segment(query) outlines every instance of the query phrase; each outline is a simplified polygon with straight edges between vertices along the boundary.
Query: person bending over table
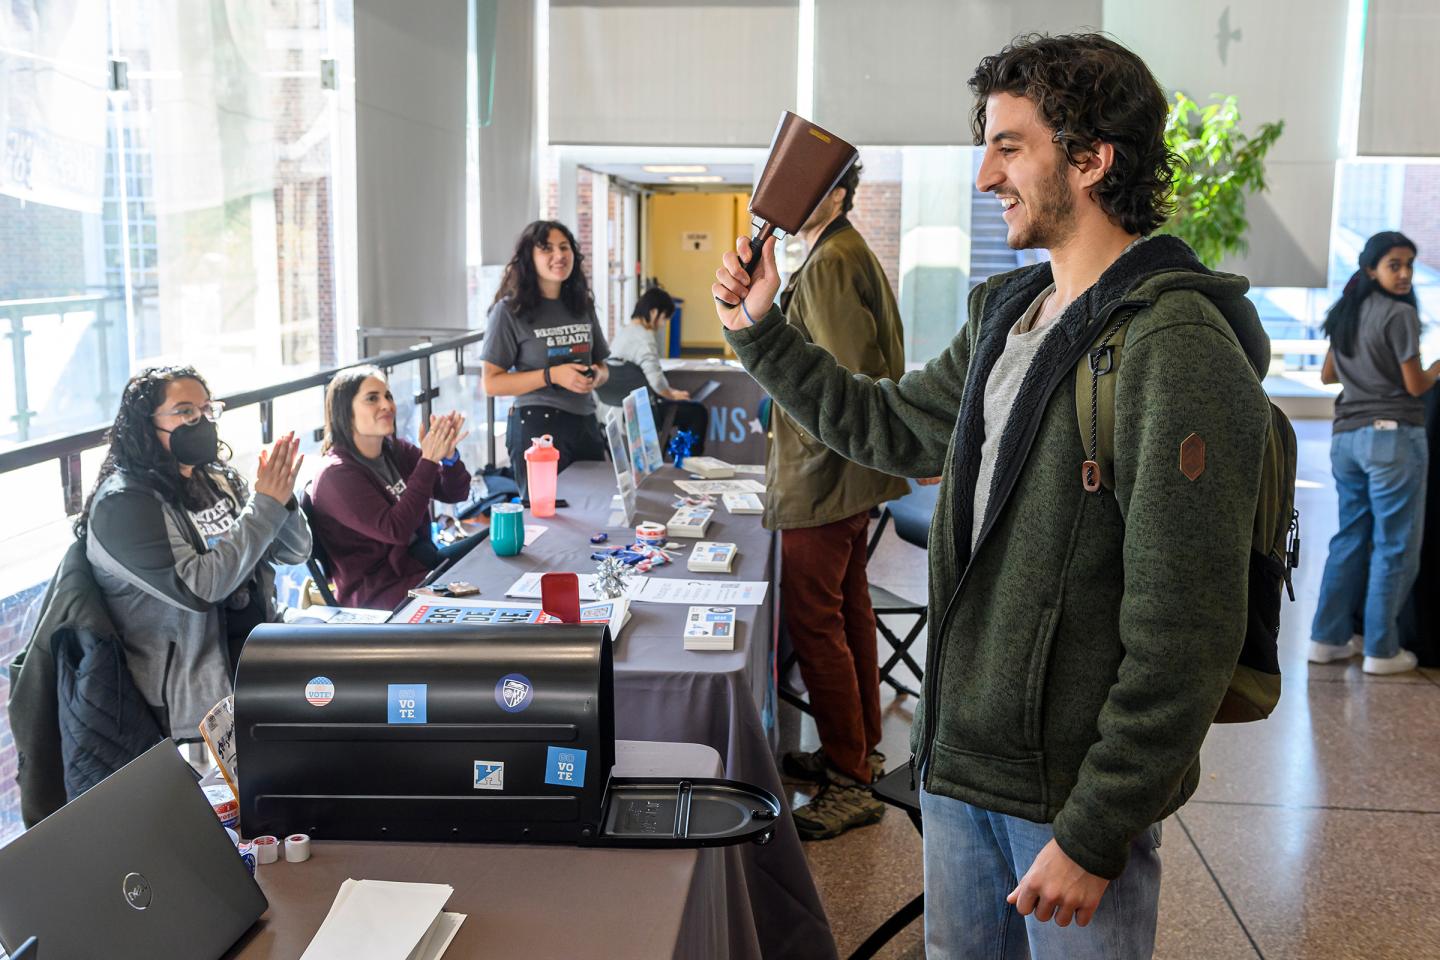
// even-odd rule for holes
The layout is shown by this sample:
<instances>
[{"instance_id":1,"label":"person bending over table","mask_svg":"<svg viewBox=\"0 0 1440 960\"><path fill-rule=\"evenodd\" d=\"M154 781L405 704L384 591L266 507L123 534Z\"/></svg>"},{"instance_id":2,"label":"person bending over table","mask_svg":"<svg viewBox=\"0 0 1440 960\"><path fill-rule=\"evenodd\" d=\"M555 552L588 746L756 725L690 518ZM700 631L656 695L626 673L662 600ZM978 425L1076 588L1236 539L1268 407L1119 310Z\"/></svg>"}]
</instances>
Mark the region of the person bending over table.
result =
<instances>
[{"instance_id":1,"label":"person bending over table","mask_svg":"<svg viewBox=\"0 0 1440 960\"><path fill-rule=\"evenodd\" d=\"M594 311L593 298L583 271L583 258L569 229L556 221L535 221L522 231L491 309L482 353L483 387L489 396L515 396L507 422L506 444L515 478L523 494L526 488L524 452L536 436L551 435L559 454L558 469L563 470L574 460L605 460L606 443L595 416L594 389L608 380L609 372L605 362L610 352Z\"/></svg>"},{"instance_id":2,"label":"person bending over table","mask_svg":"<svg viewBox=\"0 0 1440 960\"><path fill-rule=\"evenodd\" d=\"M292 433L282 437L261 457L252 487L229 462L230 451L218 439L216 423L223 409L194 367L150 367L129 379L107 439L110 446L95 487L74 526L121 636L133 680L171 737L193 739L203 715L231 690L231 678L245 639L256 624L277 620L273 563L301 563L309 556L312 536L292 491L303 458Z\"/></svg>"},{"instance_id":3,"label":"person bending over table","mask_svg":"<svg viewBox=\"0 0 1440 960\"><path fill-rule=\"evenodd\" d=\"M472 479L456 448L465 438L464 415L454 412L432 418L418 446L394 435L396 405L383 371L370 365L340 371L326 388L324 459L310 490L316 535L328 552L337 600L344 606L392 608L440 562L465 553L482 538L468 537L440 549L432 543L429 520L431 499L457 504L468 498Z\"/></svg>"}]
</instances>

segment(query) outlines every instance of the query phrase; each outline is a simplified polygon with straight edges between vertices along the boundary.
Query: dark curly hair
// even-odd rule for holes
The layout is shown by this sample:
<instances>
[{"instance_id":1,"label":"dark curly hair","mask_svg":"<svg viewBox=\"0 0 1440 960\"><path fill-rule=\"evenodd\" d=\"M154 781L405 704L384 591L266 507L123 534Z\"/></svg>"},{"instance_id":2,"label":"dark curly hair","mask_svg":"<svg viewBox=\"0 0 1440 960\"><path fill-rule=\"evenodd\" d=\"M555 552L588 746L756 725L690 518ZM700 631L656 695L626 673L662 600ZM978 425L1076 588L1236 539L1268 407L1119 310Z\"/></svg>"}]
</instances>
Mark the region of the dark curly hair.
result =
<instances>
[{"instance_id":1,"label":"dark curly hair","mask_svg":"<svg viewBox=\"0 0 1440 960\"><path fill-rule=\"evenodd\" d=\"M569 277L561 285L560 299L568 312L575 317L587 317L592 310L593 299L584 271L584 257L570 229L558 221L539 220L531 223L520 233L513 256L505 268L499 288L491 305L509 297L511 311L516 318L532 316L541 299L538 276L534 263L534 249L548 245L551 230L559 230L568 242L573 252L574 264Z\"/></svg>"},{"instance_id":2,"label":"dark curly hair","mask_svg":"<svg viewBox=\"0 0 1440 960\"><path fill-rule=\"evenodd\" d=\"M995 55L982 59L968 83L976 99L972 114L974 145L984 145L987 97L1001 92L1030 100L1071 164L1079 165L1101 141L1114 147L1114 163L1092 193L1111 220L1129 233L1148 235L1167 220L1173 209L1171 197L1174 168L1179 159L1167 148L1163 135L1169 102L1141 57L1106 36L1091 33L1054 36L1031 34L1019 37Z\"/></svg>"},{"instance_id":3,"label":"dark curly hair","mask_svg":"<svg viewBox=\"0 0 1440 960\"><path fill-rule=\"evenodd\" d=\"M152 417L164 403L169 383L187 379L197 381L210 394L208 384L192 366L158 366L145 369L131 377L124 389L115 421L104 436L109 447L98 476L81 512L73 521L72 528L77 540L86 540L91 509L97 491L107 478L118 470L128 473L158 492L168 501L188 506L204 505L196 487L207 482L201 470L194 471L189 481L180 473L180 464L158 438ZM238 494L245 497L247 488L237 472L222 461L215 463ZM228 458L229 450L223 443L221 457Z\"/></svg>"}]
</instances>

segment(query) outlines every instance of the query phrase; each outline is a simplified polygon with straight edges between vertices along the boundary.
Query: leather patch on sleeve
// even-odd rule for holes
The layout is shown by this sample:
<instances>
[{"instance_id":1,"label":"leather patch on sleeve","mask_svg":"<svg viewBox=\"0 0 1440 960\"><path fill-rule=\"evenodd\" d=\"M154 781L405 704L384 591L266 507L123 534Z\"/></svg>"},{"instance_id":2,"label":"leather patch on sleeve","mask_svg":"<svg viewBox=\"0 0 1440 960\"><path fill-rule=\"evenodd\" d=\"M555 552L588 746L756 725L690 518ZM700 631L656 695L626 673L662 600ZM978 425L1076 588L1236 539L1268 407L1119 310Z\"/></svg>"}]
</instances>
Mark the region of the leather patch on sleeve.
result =
<instances>
[{"instance_id":1,"label":"leather patch on sleeve","mask_svg":"<svg viewBox=\"0 0 1440 960\"><path fill-rule=\"evenodd\" d=\"M1192 433L1180 444L1180 453L1179 464L1181 472L1192 482L1197 480L1205 471L1206 446L1204 441L1197 433Z\"/></svg>"}]
</instances>

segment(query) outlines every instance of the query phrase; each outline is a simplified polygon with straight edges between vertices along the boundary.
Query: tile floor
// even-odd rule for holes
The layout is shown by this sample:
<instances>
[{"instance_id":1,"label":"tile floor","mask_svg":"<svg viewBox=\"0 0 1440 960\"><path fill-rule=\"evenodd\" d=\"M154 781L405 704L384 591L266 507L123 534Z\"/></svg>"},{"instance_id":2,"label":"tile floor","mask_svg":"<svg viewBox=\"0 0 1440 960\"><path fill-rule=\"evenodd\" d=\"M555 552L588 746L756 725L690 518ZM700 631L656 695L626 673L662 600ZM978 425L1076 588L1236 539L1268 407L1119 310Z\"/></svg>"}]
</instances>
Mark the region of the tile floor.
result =
<instances>
[{"instance_id":1,"label":"tile floor","mask_svg":"<svg viewBox=\"0 0 1440 960\"><path fill-rule=\"evenodd\" d=\"M1357 660L1320 666L1306 664L1304 653L1328 541L1336 524L1334 491L1328 465L1329 423L1304 420L1296 425L1300 437L1299 500L1305 539L1295 602L1282 611L1281 659L1286 690L1276 714L1263 723L1214 728L1201 754L1204 773L1198 795L1166 824L1160 928L1156 956L1170 960L1283 960L1417 960L1440 957L1440 675L1433 669L1387 679L1364 676ZM920 840L908 819L893 809L880 824L806 847L843 958L922 887ZM925 553L887 534L872 565L873 580L907 597L924 578ZM883 751L896 763L906 760L914 700L893 695L885 689ZM817 746L813 722L787 706L781 716L783 748ZM879 956L915 960L925 954L919 921L892 940Z\"/></svg>"}]
</instances>

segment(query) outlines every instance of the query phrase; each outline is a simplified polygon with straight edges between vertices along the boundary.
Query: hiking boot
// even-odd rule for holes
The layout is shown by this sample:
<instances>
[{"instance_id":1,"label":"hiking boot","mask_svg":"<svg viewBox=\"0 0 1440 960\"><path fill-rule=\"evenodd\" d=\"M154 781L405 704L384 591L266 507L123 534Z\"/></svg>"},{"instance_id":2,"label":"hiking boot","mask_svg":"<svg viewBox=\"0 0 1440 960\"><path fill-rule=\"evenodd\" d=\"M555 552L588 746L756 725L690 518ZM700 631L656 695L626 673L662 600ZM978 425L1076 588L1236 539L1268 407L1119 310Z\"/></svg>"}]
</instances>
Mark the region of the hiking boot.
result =
<instances>
[{"instance_id":1,"label":"hiking boot","mask_svg":"<svg viewBox=\"0 0 1440 960\"><path fill-rule=\"evenodd\" d=\"M833 770L829 772L831 780L807 803L791 812L799 835L803 840L817 840L834 838L851 829L880 822L885 812L885 805L873 795L868 785L863 785Z\"/></svg>"},{"instance_id":2,"label":"hiking boot","mask_svg":"<svg viewBox=\"0 0 1440 960\"><path fill-rule=\"evenodd\" d=\"M1363 654L1363 637L1354 634L1346 644L1338 645L1320 643L1312 640L1309 644L1307 659L1313 663L1325 663L1348 659Z\"/></svg>"},{"instance_id":3,"label":"hiking boot","mask_svg":"<svg viewBox=\"0 0 1440 960\"><path fill-rule=\"evenodd\" d=\"M828 781L828 759L821 748L811 752L797 751L786 752L782 758L782 769L785 774L793 779L824 784ZM886 755L878 751L871 751L866 759L872 775L872 784L885 774Z\"/></svg>"},{"instance_id":4,"label":"hiking boot","mask_svg":"<svg viewBox=\"0 0 1440 960\"><path fill-rule=\"evenodd\" d=\"M1388 675L1408 672L1415 669L1418 665L1418 658L1411 650L1403 649L1393 656L1388 658L1384 658L1365 656L1363 663L1363 672L1372 675Z\"/></svg>"}]
</instances>

